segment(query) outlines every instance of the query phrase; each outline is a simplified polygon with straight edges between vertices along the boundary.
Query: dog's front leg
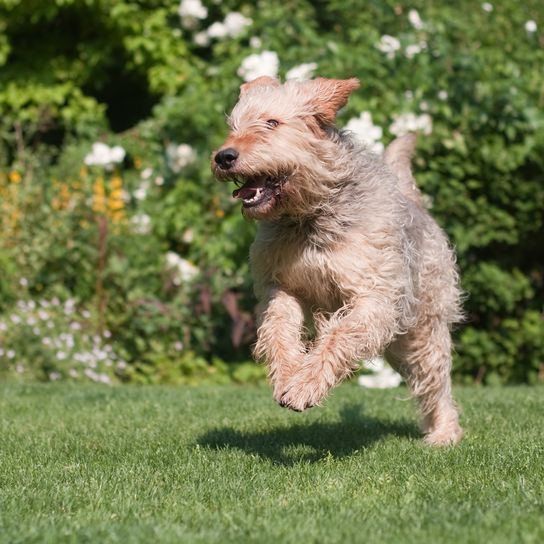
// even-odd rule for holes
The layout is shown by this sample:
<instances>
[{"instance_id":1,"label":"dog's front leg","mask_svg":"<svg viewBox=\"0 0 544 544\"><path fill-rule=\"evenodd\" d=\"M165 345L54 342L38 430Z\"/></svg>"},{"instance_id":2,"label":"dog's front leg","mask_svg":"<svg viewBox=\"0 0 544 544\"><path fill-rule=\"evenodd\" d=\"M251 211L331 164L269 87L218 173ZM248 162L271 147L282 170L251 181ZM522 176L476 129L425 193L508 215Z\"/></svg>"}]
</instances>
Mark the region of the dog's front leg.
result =
<instances>
[{"instance_id":1,"label":"dog's front leg","mask_svg":"<svg viewBox=\"0 0 544 544\"><path fill-rule=\"evenodd\" d=\"M285 385L302 365L305 348L302 337L304 321L304 313L300 303L295 297L278 288L270 288L268 296L266 306L262 315L262 321L257 332L257 341L254 351L255 358L268 364L269 374L273 387L274 398L279 402L281 395L284 391Z\"/></svg>"},{"instance_id":2,"label":"dog's front leg","mask_svg":"<svg viewBox=\"0 0 544 544\"><path fill-rule=\"evenodd\" d=\"M393 304L366 299L334 313L329 319L318 323L318 336L312 350L306 354L303 364L287 383L279 403L296 411L301 411L320 403L332 387L355 370L360 359L372 357L379 353L395 334L396 315L394 315Z\"/></svg>"}]
</instances>

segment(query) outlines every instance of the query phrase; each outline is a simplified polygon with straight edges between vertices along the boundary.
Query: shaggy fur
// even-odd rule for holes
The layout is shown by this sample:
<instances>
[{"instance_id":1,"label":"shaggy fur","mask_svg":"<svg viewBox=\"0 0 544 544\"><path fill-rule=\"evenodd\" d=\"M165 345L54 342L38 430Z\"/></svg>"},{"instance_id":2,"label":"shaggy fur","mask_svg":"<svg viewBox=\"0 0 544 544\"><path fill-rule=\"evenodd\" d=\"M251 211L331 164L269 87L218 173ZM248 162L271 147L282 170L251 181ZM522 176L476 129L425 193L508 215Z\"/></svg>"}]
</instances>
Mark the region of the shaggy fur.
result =
<instances>
[{"instance_id":1,"label":"shaggy fur","mask_svg":"<svg viewBox=\"0 0 544 544\"><path fill-rule=\"evenodd\" d=\"M335 80L320 78L312 81L280 83L265 76L242 86L239 100L229 118L230 133L224 145L214 155L211 166L218 179L243 184L233 195L243 201L242 211L246 217L260 220L258 232L250 251L256 292L264 307L255 350L256 357L268 364L275 400L283 406L299 411L319 404L333 386L352 373L360 359L369 359L383 352L389 361L403 376L422 409L425 441L436 446L456 443L463 437L451 391L451 349L450 326L461 318L460 295L454 255L443 232L427 212L411 174L410 163L416 140L412 134L395 140L380 158L357 143L349 134L334 128L336 112L346 104L349 94L358 87L357 79Z\"/></svg>"}]
</instances>

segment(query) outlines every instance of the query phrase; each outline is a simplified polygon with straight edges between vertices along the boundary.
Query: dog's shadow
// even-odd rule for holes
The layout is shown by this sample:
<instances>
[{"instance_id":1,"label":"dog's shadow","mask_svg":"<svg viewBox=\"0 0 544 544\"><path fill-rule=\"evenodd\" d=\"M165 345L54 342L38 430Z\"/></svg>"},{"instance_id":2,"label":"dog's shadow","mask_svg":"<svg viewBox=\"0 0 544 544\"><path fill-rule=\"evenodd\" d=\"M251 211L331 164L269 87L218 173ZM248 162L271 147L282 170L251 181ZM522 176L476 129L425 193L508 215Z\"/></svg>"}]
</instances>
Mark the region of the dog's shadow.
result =
<instances>
[{"instance_id":1,"label":"dog's shadow","mask_svg":"<svg viewBox=\"0 0 544 544\"><path fill-rule=\"evenodd\" d=\"M298 423L287 426L283 425L267 430L252 432L246 432L227 427L211 430L202 435L197 441L198 445L214 449L234 448L250 454L269 459L276 464L289 466L302 462L314 463L330 457L341 458L367 448L389 435L414 438L420 436L417 427L410 422L385 420L363 415L359 406L348 406L341 410L339 420L335 422Z\"/></svg>"}]
</instances>

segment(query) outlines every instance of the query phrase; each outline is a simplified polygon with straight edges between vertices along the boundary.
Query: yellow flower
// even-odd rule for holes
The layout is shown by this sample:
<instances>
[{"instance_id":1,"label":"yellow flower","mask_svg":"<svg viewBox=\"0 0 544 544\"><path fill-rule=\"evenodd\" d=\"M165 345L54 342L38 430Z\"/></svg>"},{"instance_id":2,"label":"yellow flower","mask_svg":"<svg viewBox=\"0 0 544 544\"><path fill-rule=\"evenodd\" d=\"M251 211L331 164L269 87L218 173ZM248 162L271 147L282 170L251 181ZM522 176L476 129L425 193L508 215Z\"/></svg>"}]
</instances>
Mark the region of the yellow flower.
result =
<instances>
[{"instance_id":1,"label":"yellow flower","mask_svg":"<svg viewBox=\"0 0 544 544\"><path fill-rule=\"evenodd\" d=\"M123 190L121 189L115 189L110 192L110 199L119 200L121 200L122 202L123 196Z\"/></svg>"},{"instance_id":2,"label":"yellow flower","mask_svg":"<svg viewBox=\"0 0 544 544\"><path fill-rule=\"evenodd\" d=\"M119 176L113 176L111 180L111 185L112 189L118 189L122 188L123 181L121 177Z\"/></svg>"},{"instance_id":3,"label":"yellow flower","mask_svg":"<svg viewBox=\"0 0 544 544\"><path fill-rule=\"evenodd\" d=\"M20 174L16 171L14 170L9 173L8 177L11 183L17 184L21 182L22 178Z\"/></svg>"},{"instance_id":4,"label":"yellow flower","mask_svg":"<svg viewBox=\"0 0 544 544\"><path fill-rule=\"evenodd\" d=\"M116 199L111 199L111 197L108 201L108 205L109 209L114 211L117 210L122 210L124 206L124 202Z\"/></svg>"},{"instance_id":5,"label":"yellow flower","mask_svg":"<svg viewBox=\"0 0 544 544\"><path fill-rule=\"evenodd\" d=\"M142 165L143 164L141 159L139 157L135 157L134 160L134 165L137 170L141 169Z\"/></svg>"},{"instance_id":6,"label":"yellow flower","mask_svg":"<svg viewBox=\"0 0 544 544\"><path fill-rule=\"evenodd\" d=\"M97 213L105 213L106 209L105 189L103 177L98 177L93 185L93 193L92 210Z\"/></svg>"},{"instance_id":7,"label":"yellow flower","mask_svg":"<svg viewBox=\"0 0 544 544\"><path fill-rule=\"evenodd\" d=\"M223 210L219 209L218 209L216 210L215 211L215 216L219 218L223 218L225 216L225 212Z\"/></svg>"}]
</instances>

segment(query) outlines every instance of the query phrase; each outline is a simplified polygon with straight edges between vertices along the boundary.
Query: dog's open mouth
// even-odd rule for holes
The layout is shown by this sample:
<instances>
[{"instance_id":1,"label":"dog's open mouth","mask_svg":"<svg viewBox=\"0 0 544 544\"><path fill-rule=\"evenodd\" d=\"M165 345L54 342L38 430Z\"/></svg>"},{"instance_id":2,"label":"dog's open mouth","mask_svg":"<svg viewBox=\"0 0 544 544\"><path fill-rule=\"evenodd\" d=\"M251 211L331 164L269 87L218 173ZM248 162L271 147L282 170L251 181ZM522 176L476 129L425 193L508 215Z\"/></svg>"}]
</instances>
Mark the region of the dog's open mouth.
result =
<instances>
[{"instance_id":1,"label":"dog's open mouth","mask_svg":"<svg viewBox=\"0 0 544 544\"><path fill-rule=\"evenodd\" d=\"M237 177L234 181L240 187L232 193L233 198L242 199L243 206L247 208L260 206L280 196L283 183L285 179L285 176L276 177L265 175L259 175L248 177Z\"/></svg>"}]
</instances>

